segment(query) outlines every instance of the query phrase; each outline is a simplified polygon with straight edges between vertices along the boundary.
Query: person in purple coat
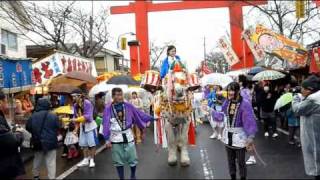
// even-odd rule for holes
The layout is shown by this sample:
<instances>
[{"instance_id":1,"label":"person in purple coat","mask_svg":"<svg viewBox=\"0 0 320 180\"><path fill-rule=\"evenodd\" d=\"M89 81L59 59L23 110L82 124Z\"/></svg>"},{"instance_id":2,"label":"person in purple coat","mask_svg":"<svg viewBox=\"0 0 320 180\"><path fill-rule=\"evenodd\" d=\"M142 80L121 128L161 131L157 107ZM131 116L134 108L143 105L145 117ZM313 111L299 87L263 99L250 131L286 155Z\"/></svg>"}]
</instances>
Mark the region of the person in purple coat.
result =
<instances>
[{"instance_id":1,"label":"person in purple coat","mask_svg":"<svg viewBox=\"0 0 320 180\"><path fill-rule=\"evenodd\" d=\"M131 171L131 179L136 179L135 175L136 167L138 162L136 150L132 128L133 124L137 125L140 129L144 129L149 121L155 120L154 118L148 115L136 108L130 103L124 102L122 89L118 88L112 89L112 94L113 102L106 105L104 112L103 119L103 133L106 143L107 148L111 148L112 153L112 157L113 163L117 170L120 179L124 179L124 165L129 164Z\"/></svg>"},{"instance_id":2,"label":"person in purple coat","mask_svg":"<svg viewBox=\"0 0 320 180\"><path fill-rule=\"evenodd\" d=\"M86 93L82 91L75 90L72 94L73 98L74 98L75 102L73 109L74 113L74 121L79 122L80 124L79 146L83 149L84 158L81 162L76 165L79 167L83 167L88 166L91 168L95 167L94 157L95 155L96 146L99 142L97 136L97 125L95 121L93 119L93 112L94 110L93 105L90 100L86 98Z\"/></svg>"},{"instance_id":3,"label":"person in purple coat","mask_svg":"<svg viewBox=\"0 0 320 180\"><path fill-rule=\"evenodd\" d=\"M255 118L252 106L250 102L246 99L241 97L240 92L240 86L237 82L233 82L228 85L227 90L227 99L224 103L222 107L222 112L213 111L213 115L217 118L223 119L225 116L225 128L223 132L222 142L225 144L228 158L229 170L230 175L232 179L236 179L236 160L238 160L238 164L240 173L240 178L245 180L247 175L245 157L246 150L251 151L253 144L253 140L257 131L257 127Z\"/></svg>"}]
</instances>

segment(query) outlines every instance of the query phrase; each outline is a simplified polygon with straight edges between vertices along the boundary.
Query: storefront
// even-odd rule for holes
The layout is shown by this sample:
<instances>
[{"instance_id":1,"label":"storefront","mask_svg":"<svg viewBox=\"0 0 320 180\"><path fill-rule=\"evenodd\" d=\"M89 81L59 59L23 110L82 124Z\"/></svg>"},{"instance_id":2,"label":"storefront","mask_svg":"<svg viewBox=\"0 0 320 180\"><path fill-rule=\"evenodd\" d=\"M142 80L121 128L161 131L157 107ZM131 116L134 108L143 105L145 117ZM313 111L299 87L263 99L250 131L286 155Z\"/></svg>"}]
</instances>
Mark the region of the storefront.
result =
<instances>
[{"instance_id":1,"label":"storefront","mask_svg":"<svg viewBox=\"0 0 320 180\"><path fill-rule=\"evenodd\" d=\"M0 88L2 88L2 91L7 95L7 99L9 104L9 109L5 114L8 120L12 122L13 123L15 123L16 105L15 101L15 97L20 94L27 93L29 93L29 90L33 88L35 81L33 81L32 68L32 63L31 59L27 59L27 58L24 59L20 58L18 59L12 58L5 56L0 56Z\"/></svg>"}]
</instances>

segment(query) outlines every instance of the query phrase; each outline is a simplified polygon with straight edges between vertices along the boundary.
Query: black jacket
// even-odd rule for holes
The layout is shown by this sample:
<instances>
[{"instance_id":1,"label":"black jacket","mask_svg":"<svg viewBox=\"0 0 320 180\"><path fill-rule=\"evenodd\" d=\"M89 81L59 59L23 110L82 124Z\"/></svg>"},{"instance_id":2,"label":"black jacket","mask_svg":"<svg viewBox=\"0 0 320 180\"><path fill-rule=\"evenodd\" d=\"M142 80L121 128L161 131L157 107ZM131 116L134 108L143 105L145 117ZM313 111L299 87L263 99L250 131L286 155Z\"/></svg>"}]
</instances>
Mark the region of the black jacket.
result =
<instances>
[{"instance_id":1,"label":"black jacket","mask_svg":"<svg viewBox=\"0 0 320 180\"><path fill-rule=\"evenodd\" d=\"M254 89L255 93L255 97L253 98L255 103L257 106L261 106L263 103L263 96L264 92L263 88L262 88L258 86L257 85Z\"/></svg>"},{"instance_id":2,"label":"black jacket","mask_svg":"<svg viewBox=\"0 0 320 180\"><path fill-rule=\"evenodd\" d=\"M271 94L271 98L267 98L268 94L269 93L263 92L262 94L262 98L261 109L265 112L269 112L269 113L274 111L274 107L277 99L276 94L274 92L270 92Z\"/></svg>"},{"instance_id":3,"label":"black jacket","mask_svg":"<svg viewBox=\"0 0 320 180\"><path fill-rule=\"evenodd\" d=\"M16 132L12 132L2 112L0 112L0 177L4 179L13 179L18 176L25 174L24 163L23 165L22 159L19 152L18 153L18 148L21 144L23 140L23 138L22 133Z\"/></svg>"},{"instance_id":4,"label":"black jacket","mask_svg":"<svg viewBox=\"0 0 320 180\"><path fill-rule=\"evenodd\" d=\"M47 99L43 98L38 101L35 112L32 115L29 119L27 123L26 128L32 135L33 136L40 137L40 138L42 145L42 150L47 151L55 149L58 147L58 143L57 139L59 124L59 120L57 116L49 111L50 109L50 103ZM45 121L43 127L43 129L41 135L40 134L43 121ZM46 114L47 114L47 118L45 119Z\"/></svg>"}]
</instances>

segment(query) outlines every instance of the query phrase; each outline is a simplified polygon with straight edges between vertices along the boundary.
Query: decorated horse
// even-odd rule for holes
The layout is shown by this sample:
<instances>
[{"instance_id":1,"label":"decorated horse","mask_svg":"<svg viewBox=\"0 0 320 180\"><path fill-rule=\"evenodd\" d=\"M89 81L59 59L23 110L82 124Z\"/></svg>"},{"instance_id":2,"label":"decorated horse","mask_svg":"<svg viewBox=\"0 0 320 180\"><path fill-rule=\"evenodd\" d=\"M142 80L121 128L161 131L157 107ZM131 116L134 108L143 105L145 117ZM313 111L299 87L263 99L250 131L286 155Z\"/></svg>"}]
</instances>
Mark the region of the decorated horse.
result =
<instances>
[{"instance_id":1,"label":"decorated horse","mask_svg":"<svg viewBox=\"0 0 320 180\"><path fill-rule=\"evenodd\" d=\"M155 122L155 143L168 148L168 165L176 165L178 161L178 153L180 153L180 162L181 166L186 166L190 165L190 160L188 152L188 144L195 145L195 136L194 123L191 119L192 108L191 104L191 100L188 93L195 90L199 87L199 82L196 74L188 74L183 71L174 72L176 71L170 71L162 81L162 85L160 85L160 80L159 73L155 71L147 71L143 80L142 87L152 92L155 96L154 102L155 116L159 118L159 120Z\"/></svg>"}]
</instances>

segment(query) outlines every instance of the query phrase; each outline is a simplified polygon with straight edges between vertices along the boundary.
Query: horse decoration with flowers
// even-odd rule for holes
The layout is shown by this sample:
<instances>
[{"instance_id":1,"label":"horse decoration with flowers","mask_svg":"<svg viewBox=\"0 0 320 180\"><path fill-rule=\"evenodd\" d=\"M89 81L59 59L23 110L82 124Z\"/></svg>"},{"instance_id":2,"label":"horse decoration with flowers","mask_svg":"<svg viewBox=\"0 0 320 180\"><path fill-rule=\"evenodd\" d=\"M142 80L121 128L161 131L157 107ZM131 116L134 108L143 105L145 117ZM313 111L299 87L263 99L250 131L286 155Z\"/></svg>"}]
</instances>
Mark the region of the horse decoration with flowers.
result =
<instances>
[{"instance_id":1,"label":"horse decoration with flowers","mask_svg":"<svg viewBox=\"0 0 320 180\"><path fill-rule=\"evenodd\" d=\"M155 124L155 143L160 144L164 147L168 147L168 165L176 165L178 161L178 154L180 151L180 162L181 166L186 166L190 165L190 160L188 152L188 144L195 145L195 135L194 124L191 120L191 115L192 111L191 100L187 93L195 90L200 87L198 78L197 78L196 74L189 74L181 69L173 68L162 81L162 86L152 89L162 89L155 92L154 106L155 112L155 116L160 119ZM147 72L145 78L150 79Z\"/></svg>"}]
</instances>

